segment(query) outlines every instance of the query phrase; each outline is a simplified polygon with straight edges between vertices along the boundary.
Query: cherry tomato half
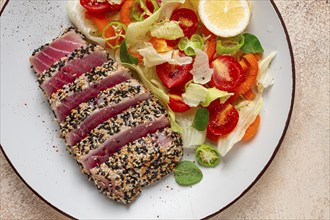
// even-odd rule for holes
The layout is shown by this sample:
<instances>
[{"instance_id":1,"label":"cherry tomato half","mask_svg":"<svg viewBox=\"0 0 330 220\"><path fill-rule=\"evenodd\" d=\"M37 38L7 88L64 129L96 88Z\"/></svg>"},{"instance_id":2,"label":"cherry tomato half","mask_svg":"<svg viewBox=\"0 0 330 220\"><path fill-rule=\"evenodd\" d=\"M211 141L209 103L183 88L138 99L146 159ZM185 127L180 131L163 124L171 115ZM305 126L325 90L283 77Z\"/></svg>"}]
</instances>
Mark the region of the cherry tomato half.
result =
<instances>
[{"instance_id":1,"label":"cherry tomato half","mask_svg":"<svg viewBox=\"0 0 330 220\"><path fill-rule=\"evenodd\" d=\"M167 63L162 63L164 64L157 65L156 68L156 72L158 76L163 83L167 88L172 88L180 85L184 83L186 79L190 74L191 76L190 71L192 68L192 64L186 64L181 66L179 65L175 65Z\"/></svg>"},{"instance_id":2,"label":"cherry tomato half","mask_svg":"<svg viewBox=\"0 0 330 220\"><path fill-rule=\"evenodd\" d=\"M108 1L102 2L97 2L97 0L80 0L80 4L88 11L94 13L100 13L105 12L116 11L120 10L121 7L125 1L125 0L122 1L121 4L109 4Z\"/></svg>"},{"instance_id":3,"label":"cherry tomato half","mask_svg":"<svg viewBox=\"0 0 330 220\"><path fill-rule=\"evenodd\" d=\"M180 9L176 9L172 14L170 20L172 20L179 21L179 25L183 31L185 36L186 36L189 38L196 32L198 24L198 18L196 14L193 10L186 8L178 8Z\"/></svg>"},{"instance_id":4,"label":"cherry tomato half","mask_svg":"<svg viewBox=\"0 0 330 220\"><path fill-rule=\"evenodd\" d=\"M209 86L218 88L218 89L230 92L235 92L235 91L239 85L243 82L244 78L244 73L241 66L233 57L224 55L226 56L221 56L214 60L211 64L211 65L214 69L214 71L210 83L209 81Z\"/></svg>"},{"instance_id":5,"label":"cherry tomato half","mask_svg":"<svg viewBox=\"0 0 330 220\"><path fill-rule=\"evenodd\" d=\"M221 104L214 108L213 108L210 114L209 122L207 128L207 136L210 140L215 141L216 141L221 137L226 135L232 131L236 126L238 122L239 116L238 112L235 108L235 107L230 104Z\"/></svg>"},{"instance_id":6,"label":"cherry tomato half","mask_svg":"<svg viewBox=\"0 0 330 220\"><path fill-rule=\"evenodd\" d=\"M179 92L174 91L170 91L169 94L170 99L168 104L171 109L175 112L184 112L190 109L190 106L183 102L182 96L180 95L183 95Z\"/></svg>"}]
</instances>

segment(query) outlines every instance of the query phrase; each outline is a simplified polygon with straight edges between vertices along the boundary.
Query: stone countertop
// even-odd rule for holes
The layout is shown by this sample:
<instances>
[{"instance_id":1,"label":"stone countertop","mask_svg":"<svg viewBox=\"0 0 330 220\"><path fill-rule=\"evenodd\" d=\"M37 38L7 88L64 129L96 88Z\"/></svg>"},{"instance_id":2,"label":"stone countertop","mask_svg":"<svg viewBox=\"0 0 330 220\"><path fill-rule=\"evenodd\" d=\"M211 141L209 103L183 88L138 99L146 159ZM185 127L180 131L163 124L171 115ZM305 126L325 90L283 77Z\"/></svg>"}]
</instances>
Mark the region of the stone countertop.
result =
<instances>
[{"instance_id":1,"label":"stone countertop","mask_svg":"<svg viewBox=\"0 0 330 220\"><path fill-rule=\"evenodd\" d=\"M329 123L330 113L329 109L330 63L330 21L330 3L326 0L274 0L282 15L288 30L292 44L295 61L296 73L296 87L295 102L290 124L283 142L275 158L265 173L253 187L236 203L211 219L330 219L330 158ZM10 166L0 151L0 219L67 219L67 217L58 212L48 205L35 195L29 189L19 178Z\"/></svg>"}]
</instances>

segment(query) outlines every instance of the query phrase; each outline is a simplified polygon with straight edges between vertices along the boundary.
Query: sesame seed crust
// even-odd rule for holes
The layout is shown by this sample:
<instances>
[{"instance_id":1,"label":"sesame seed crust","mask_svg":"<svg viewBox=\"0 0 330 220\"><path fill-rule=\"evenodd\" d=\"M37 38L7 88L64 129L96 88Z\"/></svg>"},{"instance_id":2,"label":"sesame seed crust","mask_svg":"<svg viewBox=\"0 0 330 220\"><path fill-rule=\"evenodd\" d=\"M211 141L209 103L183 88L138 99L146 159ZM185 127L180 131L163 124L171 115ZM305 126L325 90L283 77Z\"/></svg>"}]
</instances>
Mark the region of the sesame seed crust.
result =
<instances>
[{"instance_id":1,"label":"sesame seed crust","mask_svg":"<svg viewBox=\"0 0 330 220\"><path fill-rule=\"evenodd\" d=\"M50 42L52 42L66 34L66 33L70 31L74 31L75 33L79 34L81 38L85 41L88 39L80 32L75 28L74 27L70 27L66 29L59 37L55 38ZM39 52L46 47L48 47L50 43L47 43L43 45L36 49L32 52L32 56L34 56ZM87 45L87 42L86 43Z\"/></svg>"},{"instance_id":2,"label":"sesame seed crust","mask_svg":"<svg viewBox=\"0 0 330 220\"><path fill-rule=\"evenodd\" d=\"M117 63L112 59L109 60L109 61L98 67L94 67L91 71L80 76L71 83L65 85L60 89L51 95L50 100L50 104L53 105L60 105L62 100L74 94L82 91L94 85L99 83L114 72L118 70L118 68L122 71L128 71L129 70L121 66L119 68Z\"/></svg>"},{"instance_id":3,"label":"sesame seed crust","mask_svg":"<svg viewBox=\"0 0 330 220\"><path fill-rule=\"evenodd\" d=\"M40 85L44 83L46 81L50 79L59 71L71 61L74 60L82 59L83 57L87 56L95 51L99 51L105 54L107 54L106 50L99 46L94 44L89 44L85 47L82 47L73 51L70 55L62 58L58 61L53 64L50 68L41 73L39 77L38 76L38 81Z\"/></svg>"},{"instance_id":4,"label":"sesame seed crust","mask_svg":"<svg viewBox=\"0 0 330 220\"><path fill-rule=\"evenodd\" d=\"M124 130L133 128L139 125L154 121L162 116L169 117L163 106L154 98L145 100L135 106L129 108L121 113L101 124L96 128L91 131L88 136L72 147L72 152L78 161L80 157L87 154L92 150L97 148L103 144L108 139L112 136Z\"/></svg>"},{"instance_id":5,"label":"sesame seed crust","mask_svg":"<svg viewBox=\"0 0 330 220\"><path fill-rule=\"evenodd\" d=\"M123 147L117 152L112 155L106 162L99 165L91 170L91 180L98 186L105 186L97 188L110 198L125 204L131 203L136 197L138 192L135 188L141 188L155 182L165 176L172 171L177 163L181 160L183 153L181 136L177 133L175 133L169 128L164 128L128 144ZM130 181L128 187L125 180L129 178L136 179L135 187L132 186ZM116 188L120 190L120 193L114 193ZM115 183L112 180L119 177Z\"/></svg>"},{"instance_id":6,"label":"sesame seed crust","mask_svg":"<svg viewBox=\"0 0 330 220\"><path fill-rule=\"evenodd\" d=\"M105 108L110 108L108 107L114 106L119 103L126 98L134 98L137 94L150 93L141 83L134 79L130 79L123 82L101 92L99 94L97 97L92 99L87 102L80 104L78 108L72 110L68 116L66 117L64 121L60 123L61 130L60 130L62 138L66 136L65 135L77 128L83 121L93 114L100 111Z\"/></svg>"}]
</instances>

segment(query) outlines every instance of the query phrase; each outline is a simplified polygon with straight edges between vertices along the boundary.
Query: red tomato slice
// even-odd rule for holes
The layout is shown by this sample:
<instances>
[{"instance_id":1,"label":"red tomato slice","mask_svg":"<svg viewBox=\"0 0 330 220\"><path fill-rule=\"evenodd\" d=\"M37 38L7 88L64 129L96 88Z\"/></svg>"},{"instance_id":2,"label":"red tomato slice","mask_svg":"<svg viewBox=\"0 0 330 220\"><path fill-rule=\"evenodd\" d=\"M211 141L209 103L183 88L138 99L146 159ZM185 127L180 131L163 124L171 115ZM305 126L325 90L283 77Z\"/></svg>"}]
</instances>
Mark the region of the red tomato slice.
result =
<instances>
[{"instance_id":1,"label":"red tomato slice","mask_svg":"<svg viewBox=\"0 0 330 220\"><path fill-rule=\"evenodd\" d=\"M146 6L150 12L154 13L155 11L154 10L154 6L151 0L146 0ZM161 4L162 0L156 0L156 2L158 5L159 7Z\"/></svg>"},{"instance_id":2,"label":"red tomato slice","mask_svg":"<svg viewBox=\"0 0 330 220\"><path fill-rule=\"evenodd\" d=\"M103 2L98 2L95 0L80 0L80 4L88 11L94 13L100 13L105 12L116 11L120 10L121 7L125 1L126 0L123 0L121 4L109 4L107 1Z\"/></svg>"},{"instance_id":3,"label":"red tomato slice","mask_svg":"<svg viewBox=\"0 0 330 220\"><path fill-rule=\"evenodd\" d=\"M170 99L168 104L171 109L175 112L184 112L190 109L190 106L183 102L182 95L181 93L177 92L170 91L169 94Z\"/></svg>"},{"instance_id":4,"label":"red tomato slice","mask_svg":"<svg viewBox=\"0 0 330 220\"><path fill-rule=\"evenodd\" d=\"M209 122L207 128L207 137L211 140L216 141L221 137L226 135L232 131L236 126L238 122L239 116L238 111L230 104L221 104L214 108L213 108L210 114Z\"/></svg>"},{"instance_id":5,"label":"red tomato slice","mask_svg":"<svg viewBox=\"0 0 330 220\"><path fill-rule=\"evenodd\" d=\"M190 75L190 71L192 68L192 64L186 64L181 66L179 65L173 65L168 63L164 63L156 66L156 71L158 76L163 83L167 88L172 88L180 85L184 83L186 79Z\"/></svg>"},{"instance_id":6,"label":"red tomato slice","mask_svg":"<svg viewBox=\"0 0 330 220\"><path fill-rule=\"evenodd\" d=\"M209 81L209 86L218 88L218 89L230 92L235 92L235 91L239 85L243 82L244 78L244 74L241 66L233 57L224 55L226 56L221 56L214 60L211 64L211 65L214 69L214 71L210 83Z\"/></svg>"},{"instance_id":7,"label":"red tomato slice","mask_svg":"<svg viewBox=\"0 0 330 220\"><path fill-rule=\"evenodd\" d=\"M198 24L198 18L196 14L193 10L186 8L179 8L172 13L170 20L172 20L179 21L179 25L183 31L185 36L186 36L189 38L196 32Z\"/></svg>"}]
</instances>

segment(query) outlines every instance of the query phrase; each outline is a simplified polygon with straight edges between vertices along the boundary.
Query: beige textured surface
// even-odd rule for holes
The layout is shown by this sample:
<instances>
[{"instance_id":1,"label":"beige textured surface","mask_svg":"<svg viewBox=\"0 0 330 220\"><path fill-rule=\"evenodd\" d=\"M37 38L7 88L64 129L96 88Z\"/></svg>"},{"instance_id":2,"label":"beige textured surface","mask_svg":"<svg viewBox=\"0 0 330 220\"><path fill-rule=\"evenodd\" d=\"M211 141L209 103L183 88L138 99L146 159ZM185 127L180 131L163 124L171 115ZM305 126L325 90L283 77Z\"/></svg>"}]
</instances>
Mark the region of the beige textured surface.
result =
<instances>
[{"instance_id":1,"label":"beige textured surface","mask_svg":"<svg viewBox=\"0 0 330 220\"><path fill-rule=\"evenodd\" d=\"M329 108L330 44L330 17L329 13L330 5L326 0L287 0L283 1L275 0L277 5L284 19L292 42L296 66L296 91L295 104L290 125L282 145L277 155L267 171L252 189L236 203L223 212L212 219L330 219L330 162L329 121L330 115ZM1 198L0 203L0 219L64 219L63 215L54 210L33 194L15 174L2 154L0 153L1 168L0 185Z\"/></svg>"}]
</instances>

